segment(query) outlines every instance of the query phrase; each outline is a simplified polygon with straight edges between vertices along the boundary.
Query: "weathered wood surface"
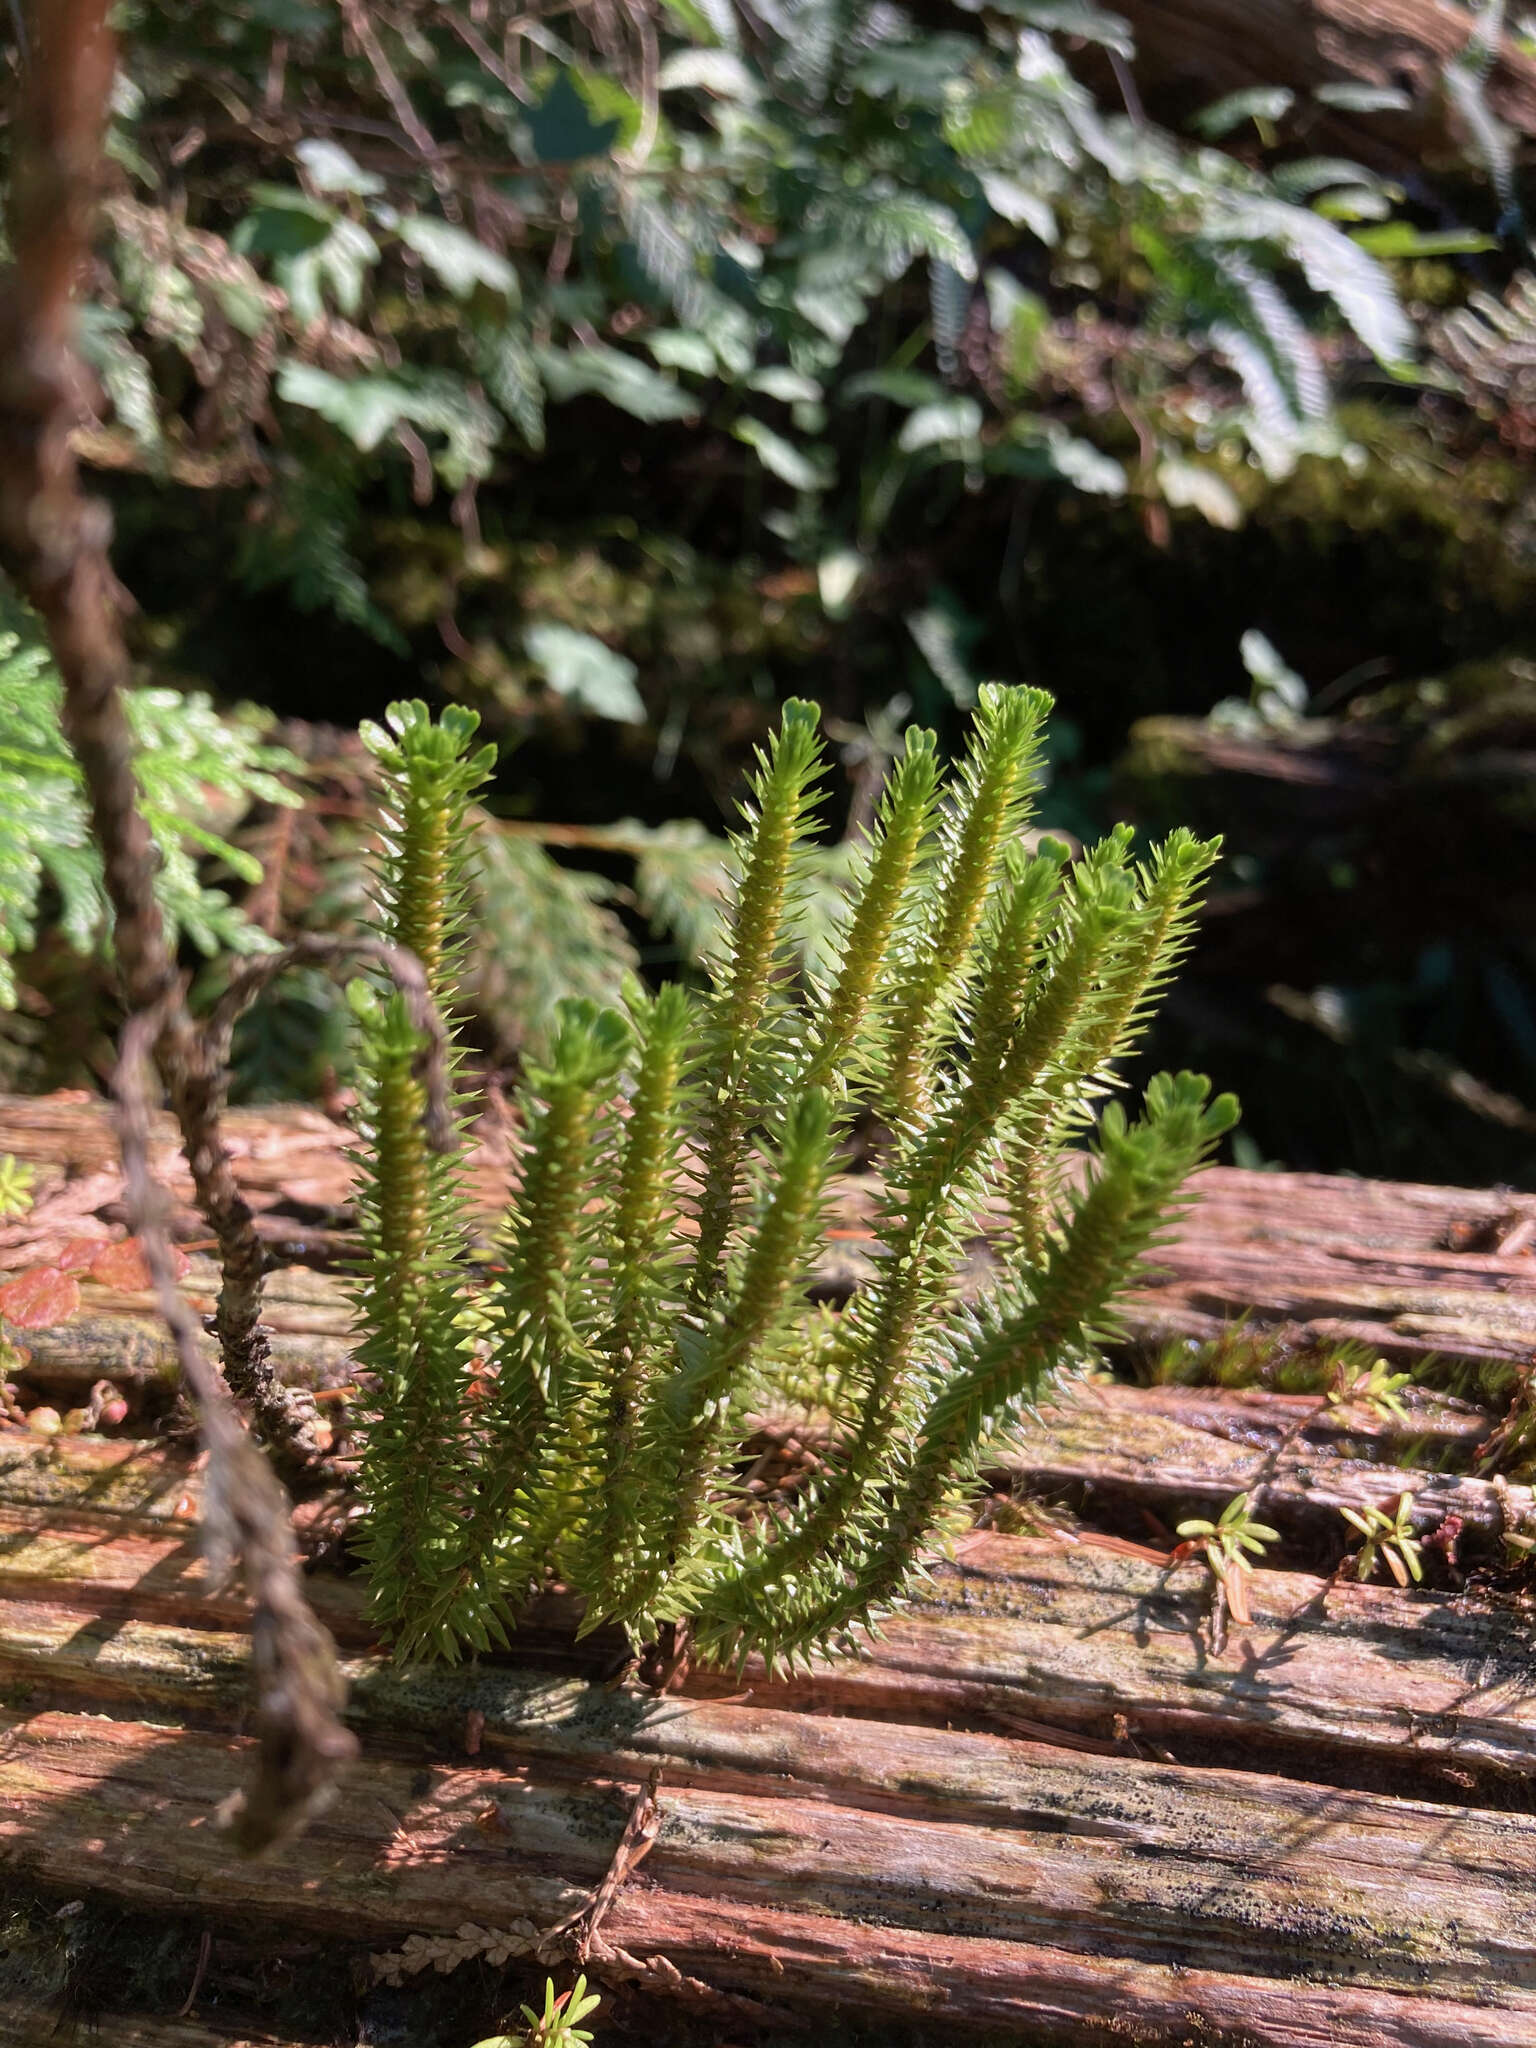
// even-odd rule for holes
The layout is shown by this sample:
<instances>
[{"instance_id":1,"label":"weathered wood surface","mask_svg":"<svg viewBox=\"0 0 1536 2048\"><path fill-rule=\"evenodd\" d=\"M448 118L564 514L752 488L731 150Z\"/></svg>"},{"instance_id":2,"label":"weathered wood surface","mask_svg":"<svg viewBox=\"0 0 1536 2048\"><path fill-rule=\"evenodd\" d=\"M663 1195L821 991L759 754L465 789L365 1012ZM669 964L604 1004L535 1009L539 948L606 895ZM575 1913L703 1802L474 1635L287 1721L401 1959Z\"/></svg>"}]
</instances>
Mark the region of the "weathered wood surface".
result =
<instances>
[{"instance_id":1,"label":"weathered wood surface","mask_svg":"<svg viewBox=\"0 0 1536 2048\"><path fill-rule=\"evenodd\" d=\"M1059 2039L1094 2039L1098 2022L1118 2014L1124 2039L1175 2039L1169 2024L1245 2029L1252 2041L1428 2041L1515 2042L1536 2025L1536 1830L1525 1818L1395 1800L1246 1773L1074 1756L1007 1738L600 1690L517 1671L399 1678L376 1664L356 1672L355 1716L374 1741L347 1794L301 1843L268 1864L230 1864L206 1817L237 1780L239 1744L217 1731L240 1711L242 1638L140 1624L101 1640L141 1707L201 1711L202 1730L41 1709L3 1721L8 1794L0 1825L4 1853L45 1883L80 1886L82 1871L136 1909L186 1909L392 1948L412 1934L451 1934L465 1922L534 1933L577 1909L604 1872L637 1783L662 1766L662 1833L643 1873L622 1894L605 1931L618 1948L751 1993L795 1992L874 2011L941 2011L949 2025L994 2018ZM481 1758L453 1761L470 1707L485 1715ZM388 1760L407 1733L443 1762ZM57 1654L42 1612L33 1614L31 1648Z\"/></svg>"},{"instance_id":2,"label":"weathered wood surface","mask_svg":"<svg viewBox=\"0 0 1536 2048\"><path fill-rule=\"evenodd\" d=\"M888 1722L1020 1731L1128 1756L1164 1748L1191 1758L1220 1749L1261 1769L1326 1767L1335 1778L1499 1783L1536 1768L1536 1617L1451 1596L1264 1570L1252 1582L1253 1624L1233 1628L1225 1653L1213 1656L1205 1639L1205 1574L1194 1563L1174 1572L1078 1538L1015 1538L976 1534L950 1560L939 1560L913 1608L889 1620L865 1657L770 1680L753 1667L742 1681L696 1676L694 1695L739 1694L788 1708L874 1716ZM7 1686L63 1699L131 1699L149 1679L132 1658L143 1629L239 1630L249 1611L236 1590L211 1590L192 1524L81 1509L0 1515L0 1673ZM320 1613L353 1656L367 1656L372 1643L355 1581L321 1573L310 1580ZM174 1706L180 1676L158 1677L160 1703ZM556 1595L538 1622L552 1634L562 1617ZM598 1643L593 1663L613 1668L613 1645Z\"/></svg>"},{"instance_id":3,"label":"weathered wood surface","mask_svg":"<svg viewBox=\"0 0 1536 2048\"><path fill-rule=\"evenodd\" d=\"M777 1953L797 1992L893 2015L940 2011L951 2024L1005 2017L1021 2039L1091 2040L1111 2012L1157 2043L1199 2018L1213 2040L1510 2043L1536 2034L1536 1819L1307 1780L1308 1755L1413 1789L1448 1767L1453 1797L1529 1772L1536 1749L1536 1666L1525 1625L1450 1598L1259 1573L1253 1618L1218 1659L1202 1643L1200 1575L1063 1542L977 1535L863 1660L778 1684L749 1673L745 1698L664 1698L518 1669L400 1675L369 1653L353 1587L335 1580L321 1608L350 1642L354 1710L368 1754L333 1816L270 1865L230 1865L207 1819L236 1779L245 1651L237 1598L202 1599L204 1573L170 1473L141 1456L136 1479L160 1515L80 1506L1 1535L0 1682L9 1701L0 1854L40 1883L99 1889L138 1909L186 1909L387 1946L463 1924L550 1927L601 1877L636 1784L662 1766L663 1836L609 1925L617 1946L733 1989L784 1998L770 1960ZM473 1765L462 1754L470 1711L485 1717Z\"/></svg>"},{"instance_id":4,"label":"weathered wood surface","mask_svg":"<svg viewBox=\"0 0 1536 2048\"><path fill-rule=\"evenodd\" d=\"M1433 1533L1454 1515L1463 1557L1502 1560L1504 1535L1522 1530L1536 1511L1536 1492L1527 1484L1499 1483L1435 1466L1470 1459L1492 1425L1484 1411L1428 1400L1410 1411L1409 1423L1384 1426L1352 1408L1332 1410L1319 1398L1088 1386L1053 1404L1040 1423L1019 1432L1015 1446L997 1460L998 1475L1021 1483L1033 1494L1081 1505L1090 1495L1101 1508L1114 1504L1169 1531L1184 1517L1218 1514L1238 1492L1250 1492L1258 1518L1280 1524L1283 1534L1353 1547L1358 1539L1339 1515L1341 1508L1390 1507L1404 1491L1412 1496L1411 1520L1419 1534Z\"/></svg>"},{"instance_id":5,"label":"weathered wood surface","mask_svg":"<svg viewBox=\"0 0 1536 2048\"><path fill-rule=\"evenodd\" d=\"M1123 1766L1123 1792L1095 1778L1099 1831L1065 1832L1056 1812L1044 1828L1025 1745L960 1738L936 1768L981 1776L996 1816L986 1827L927 1816L921 1822L832 1798L796 1796L781 1766L795 1761L795 1734L829 1725L782 1716L784 1748L760 1794L724 1788L707 1762L664 1791L661 1839L604 1924L607 1942L640 1964L656 1955L684 1974L781 2002L786 1994L850 2010L927 2016L954 2030L993 2021L1021 2040L1352 2042L1375 2048L1527 2048L1536 2007L1505 1831L1442 1810L1425 1813L1423 1835L1395 1845L1346 1800L1327 1794L1289 1814L1247 1786L1247 1814L1276 1861L1262 1874L1235 1843L1173 1851L1180 1880L1157 1897L1159 1857L1154 1844L1167 1787L1135 1764ZM589 1777L576 1757L568 1777L541 1782L533 1769L370 1760L344 1797L280 1860L232 1865L204 1818L234 1786L240 1744L220 1734L39 1712L5 1732L11 1795L0 1837L39 1879L78 1888L82 1867L107 1867L111 1886L138 1907L212 1914L277 1928L323 1915L336 1941L397 1942L408 1933L451 1935L465 1923L533 1932L578 1909L601 1878L630 1807L629 1785ZM1331 1845L1330 1905L1301 1903L1292 1866ZM1337 1982L1309 1983L1302 1972L1325 1952ZM1105 1909L1125 1930L1122 1950L1099 1936ZM846 1722L837 1739L878 1738L884 1731ZM1233 1966L1240 1956L1269 1966L1251 1975Z\"/></svg>"},{"instance_id":6,"label":"weathered wood surface","mask_svg":"<svg viewBox=\"0 0 1536 2048\"><path fill-rule=\"evenodd\" d=\"M1496 1410L1440 1394L1416 1394L1408 1421L1307 1395L1088 1385L998 1456L997 1480L1075 1512L1051 1535L969 1534L861 1658L778 1676L694 1677L660 1702L622 1680L622 1645L600 1634L574 1647L572 1603L550 1595L510 1663L403 1675L378 1655L355 1581L321 1568L309 1583L344 1652L364 1754L338 1803L303 1840L260 1864L231 1863L212 1817L242 1771L247 1606L237 1590L212 1586L197 1544L199 1469L193 1454L155 1443L0 1432L0 1869L51 1894L383 1952L473 1924L533 1954L603 1879L637 1789L660 1768L661 1835L604 1923L608 1971L688 1978L771 2007L928 2025L936 2042L991 2024L1019 2042L1262 2048L1527 2048L1536 2038L1536 1823L1525 1783L1536 1769L1536 1618L1514 1588L1466 1589L1434 1561L1429 1589L1406 1591L1266 1566L1251 1581L1252 1618L1212 1648L1204 1565L1159 1563L1175 1523L1248 1490L1283 1535L1277 1562L1316 1562L1346 1506L1412 1492L1423 1531L1456 1514L1467 1565L1491 1568L1533 1496L1475 1471ZM1295 1343L1365 1328L1384 1354L1526 1364L1531 1347L1536 1201L1525 1197L1217 1171L1134 1317L1142 1339L1208 1334L1250 1309ZM29 1264L55 1239L118 1228L110 1132L94 1107L0 1102L0 1147L48 1164L38 1215L0 1237L0 1267ZM309 1112L237 1120L242 1172L285 1253L312 1227L328 1261L348 1220L338 1131ZM26 1333L33 1388L53 1398L104 1375L148 1389L165 1356L147 1299L87 1286L88 1315L54 1332ZM294 1376L337 1385L350 1376L345 1303L336 1276L292 1267L274 1277L270 1320ZM264 2036L213 2027L194 2015L109 2025L130 2048L233 2048ZM856 1284L869 1247L871 1185L849 1184L826 1292ZM40 2046L39 2017L0 2004L0 2040ZM195 1259L188 1294L211 1305L211 1267ZM299 1523L335 1533L336 1504L320 1502Z\"/></svg>"},{"instance_id":7,"label":"weathered wood surface","mask_svg":"<svg viewBox=\"0 0 1536 2048\"><path fill-rule=\"evenodd\" d=\"M0 2041L8 2048L59 2048L80 2036L109 2048L303 2048L303 2044L283 2039L260 2028L253 2030L228 2022L216 2028L180 2018L152 2019L114 2014L106 2027L87 2023L78 2031L62 2025L56 2012L22 1999L0 1999Z\"/></svg>"},{"instance_id":8,"label":"weathered wood surface","mask_svg":"<svg viewBox=\"0 0 1536 2048\"><path fill-rule=\"evenodd\" d=\"M1213 1337L1243 1313L1290 1344L1362 1341L1394 1360L1524 1366L1536 1349L1536 1196L1214 1168L1201 1177L1198 1199L1176 1239L1160 1257L1162 1276L1132 1302L1129 1331L1144 1343ZM102 1105L75 1099L0 1097L0 1148L40 1168L33 1215L0 1228L0 1271L38 1262L69 1236L109 1231L120 1219L121 1181L115 1168L110 1121ZM276 1253L289 1260L332 1260L343 1242L350 1185L345 1129L310 1109L232 1112L229 1125L238 1179ZM150 1298L113 1295L86 1282L84 1317L57 1330L28 1333L33 1371L53 1389L83 1386L106 1371L133 1382L165 1370L169 1352L153 1320ZM273 1281L269 1319L279 1363L296 1379L345 1377L347 1317L341 1283L334 1274L289 1272ZM842 1186L843 1219L824 1281L829 1292L857 1284L871 1238L871 1181L854 1179ZM507 1179L506 1133L484 1128L471 1158L472 1181L490 1209ZM191 1192L167 1119L160 1125L160 1170L184 1203ZM194 1298L212 1300L213 1272L203 1261L188 1279ZM206 1235L194 1212L182 1208L179 1234L194 1244ZM132 1325L126 1346L111 1333L125 1315Z\"/></svg>"}]
</instances>

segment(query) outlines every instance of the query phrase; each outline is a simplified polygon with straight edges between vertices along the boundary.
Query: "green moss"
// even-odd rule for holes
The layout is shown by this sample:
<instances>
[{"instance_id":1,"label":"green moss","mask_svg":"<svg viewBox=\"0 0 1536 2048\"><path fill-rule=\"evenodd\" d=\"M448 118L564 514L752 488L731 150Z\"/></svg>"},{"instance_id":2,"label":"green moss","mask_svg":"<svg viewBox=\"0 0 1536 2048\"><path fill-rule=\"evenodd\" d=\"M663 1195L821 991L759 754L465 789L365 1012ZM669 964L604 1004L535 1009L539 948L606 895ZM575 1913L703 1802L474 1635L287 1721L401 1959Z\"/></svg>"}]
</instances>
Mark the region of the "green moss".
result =
<instances>
[{"instance_id":1,"label":"green moss","mask_svg":"<svg viewBox=\"0 0 1536 2048\"><path fill-rule=\"evenodd\" d=\"M1283 1332L1252 1322L1245 1314L1226 1324L1219 1335L1211 1340L1179 1339L1169 1342L1144 1362L1143 1379L1145 1384L1217 1387L1232 1389L1257 1387L1282 1394L1322 1394L1370 1369L1375 1353L1358 1343L1297 1342Z\"/></svg>"},{"instance_id":2,"label":"green moss","mask_svg":"<svg viewBox=\"0 0 1536 2048\"><path fill-rule=\"evenodd\" d=\"M1296 1338L1290 1326L1268 1327L1242 1315L1225 1324L1218 1336L1207 1340L1176 1339L1134 1360L1142 1384L1240 1389L1259 1388L1279 1394L1318 1395L1342 1389L1369 1371L1379 1354L1365 1343ZM1414 1384L1495 1409L1510 1399L1519 1379L1517 1368L1503 1360L1448 1357L1428 1352L1411 1363Z\"/></svg>"}]
</instances>

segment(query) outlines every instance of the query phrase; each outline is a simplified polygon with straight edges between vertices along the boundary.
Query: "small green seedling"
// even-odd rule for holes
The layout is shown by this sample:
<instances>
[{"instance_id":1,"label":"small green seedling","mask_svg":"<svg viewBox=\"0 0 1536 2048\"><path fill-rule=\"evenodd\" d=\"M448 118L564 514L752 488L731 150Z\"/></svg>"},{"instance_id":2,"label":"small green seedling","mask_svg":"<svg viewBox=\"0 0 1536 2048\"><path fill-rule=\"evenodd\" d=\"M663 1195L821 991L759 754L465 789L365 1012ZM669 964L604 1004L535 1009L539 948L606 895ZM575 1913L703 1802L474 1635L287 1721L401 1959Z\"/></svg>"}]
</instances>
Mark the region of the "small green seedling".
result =
<instances>
[{"instance_id":1,"label":"small green seedling","mask_svg":"<svg viewBox=\"0 0 1536 2048\"><path fill-rule=\"evenodd\" d=\"M594 2036L578 2024L598 2008L601 2002L599 1994L587 1992L585 1975L579 1975L570 1991L556 1995L552 1980L547 1979L543 2013L523 2004L520 2010L529 2024L527 2034L494 2036L475 2044L475 2048L589 2048Z\"/></svg>"},{"instance_id":2,"label":"small green seedling","mask_svg":"<svg viewBox=\"0 0 1536 2048\"><path fill-rule=\"evenodd\" d=\"M1202 1548L1212 1577L1223 1590L1232 1618L1243 1625L1252 1622L1247 1597L1247 1581L1252 1569L1245 1552L1261 1557L1268 1545L1280 1539L1278 1530L1254 1520L1249 1513L1249 1493L1241 1493L1230 1502L1215 1523L1201 1517L1180 1522L1176 1531L1190 1548Z\"/></svg>"},{"instance_id":3,"label":"small green seedling","mask_svg":"<svg viewBox=\"0 0 1536 2048\"><path fill-rule=\"evenodd\" d=\"M27 1215L33 1203L32 1189L36 1170L7 1153L0 1153L0 1218Z\"/></svg>"},{"instance_id":4,"label":"small green seedling","mask_svg":"<svg viewBox=\"0 0 1536 2048\"><path fill-rule=\"evenodd\" d=\"M1366 1538L1356 1562L1355 1577L1363 1583L1373 1575L1378 1556L1385 1561L1396 1583L1403 1588L1422 1581L1421 1544L1414 1534L1412 1516L1415 1497L1405 1491L1398 1497L1394 1516L1375 1506L1367 1506L1358 1512L1347 1507L1339 1510L1344 1519Z\"/></svg>"},{"instance_id":5,"label":"small green seedling","mask_svg":"<svg viewBox=\"0 0 1536 2048\"><path fill-rule=\"evenodd\" d=\"M1378 1357L1369 1368L1328 1392L1329 1406L1360 1404L1369 1408L1378 1419L1406 1425L1410 1422L1409 1413L1398 1396L1403 1388L1413 1384L1413 1375L1408 1372L1392 1373L1385 1359Z\"/></svg>"}]
</instances>

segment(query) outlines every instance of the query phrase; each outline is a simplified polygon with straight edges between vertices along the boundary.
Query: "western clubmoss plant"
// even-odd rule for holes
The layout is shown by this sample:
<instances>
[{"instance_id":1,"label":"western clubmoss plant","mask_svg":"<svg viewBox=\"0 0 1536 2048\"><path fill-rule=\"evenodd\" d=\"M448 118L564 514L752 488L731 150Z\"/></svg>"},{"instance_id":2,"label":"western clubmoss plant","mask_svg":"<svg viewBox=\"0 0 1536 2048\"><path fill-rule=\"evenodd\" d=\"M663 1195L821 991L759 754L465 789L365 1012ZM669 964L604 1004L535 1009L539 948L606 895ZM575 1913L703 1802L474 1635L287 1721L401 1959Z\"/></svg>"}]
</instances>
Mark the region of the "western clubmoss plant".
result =
<instances>
[{"instance_id":1,"label":"western clubmoss plant","mask_svg":"<svg viewBox=\"0 0 1536 2048\"><path fill-rule=\"evenodd\" d=\"M814 706L792 701L757 764L709 993L631 991L624 1012L568 1002L544 1064L528 1072L520 1187L501 1234L498 1273L472 1291L454 1169L429 1151L421 1120L420 1044L393 996L360 997L367 1077L361 1150L367 1254L356 1303L378 1395L363 1468L375 1613L404 1656L482 1647L504 1637L529 1594L554 1571L587 1597L589 1621L618 1620L642 1643L672 1624L707 1658L791 1660L844 1643L899 1596L961 1501L981 1444L1112 1327L1115 1299L1166 1229L1184 1180L1237 1115L1199 1076L1157 1077L1139 1122L1108 1104L1085 1172L1060 1171L1179 956L1215 847L1180 831L1140 864L1122 828L1072 866L1059 844L1024 845L1048 696L996 686L983 691L965 760L945 793L932 734L911 732L884 794L825 981L796 970L796 935L822 760ZM877 1274L821 1343L834 1393L832 1446L817 1484L769 1509L751 1500L736 1474L741 1416L777 1396L823 1235L829 1180L854 1116L868 1106L887 1126ZM372 743L390 782L388 850L377 900L380 936L421 951L435 996L450 1011L464 849L461 808L484 767L463 711L433 726L420 706L396 706ZM1005 1280L979 1307L959 1303L952 1278L981 1203L1012 1205Z\"/></svg>"},{"instance_id":2,"label":"western clubmoss plant","mask_svg":"<svg viewBox=\"0 0 1536 2048\"><path fill-rule=\"evenodd\" d=\"M390 1634L419 1643L454 1561L473 1465L468 1435L469 1335L461 1315L467 1247L456 1154L435 1149L426 1140L425 1042L411 1024L404 996L391 985L357 981L348 992L360 1025L358 1199L364 1257L354 1296L363 1337L358 1354L375 1387L363 1481L368 1508L365 1541L376 1615ZM375 876L377 931L418 956L432 1001L450 1015L462 953L468 801L494 761L494 748L469 751L477 716L451 707L435 725L420 702L391 706L388 729L365 724L361 735L379 762L384 792ZM434 1646L450 1655L461 1640L478 1641L468 1606Z\"/></svg>"}]
</instances>

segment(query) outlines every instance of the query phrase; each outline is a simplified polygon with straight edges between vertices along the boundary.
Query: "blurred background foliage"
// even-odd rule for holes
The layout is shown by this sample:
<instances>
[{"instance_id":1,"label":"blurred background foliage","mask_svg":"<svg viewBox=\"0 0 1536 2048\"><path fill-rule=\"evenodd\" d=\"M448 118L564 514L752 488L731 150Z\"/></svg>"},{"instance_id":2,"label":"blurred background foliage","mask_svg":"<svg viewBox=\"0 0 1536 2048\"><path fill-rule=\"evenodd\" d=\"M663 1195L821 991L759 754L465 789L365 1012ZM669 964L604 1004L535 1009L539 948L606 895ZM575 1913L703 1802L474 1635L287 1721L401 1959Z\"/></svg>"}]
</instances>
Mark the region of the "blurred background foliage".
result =
<instances>
[{"instance_id":1,"label":"blurred background foliage","mask_svg":"<svg viewBox=\"0 0 1536 2048\"><path fill-rule=\"evenodd\" d=\"M1283 49L1246 35L1232 0L1102 9L1084 0L597 0L530 10L486 0L122 0L124 57L85 344L98 389L77 446L113 506L145 693L142 719L187 954L355 919L369 765L344 732L401 693L474 702L504 751L481 837L475 1027L493 1070L535 1041L558 993L610 993L626 971L691 972L709 938L729 813L749 754L787 694L819 698L841 754L840 829L805 921L808 956L837 910L839 876L909 718L954 732L985 677L1043 682L1059 699L1043 824L1086 836L1116 817L1224 831L1229 852L1202 939L1147 1057L1202 1065L1245 1098L1239 1159L1420 1178L1536 1185L1536 614L1536 304L1521 208L1524 157L1536 128L1536 24L1451 0L1405 0L1375 36L1367 3L1345 37L1322 0L1293 9ZM111 1016L69 793L37 756L46 672L20 613L0 619L0 771L54 792L0 833L1 1085L36 1088L99 1078ZM345 1083L345 1031L333 986L310 974L283 982L236 1047L246 1097L326 1096ZM26 8L15 0L7 66L26 65ZM207 697L229 714L230 745L209 744ZM195 716L165 717L168 690L190 693ZM266 752L241 704L267 713Z\"/></svg>"}]
</instances>

